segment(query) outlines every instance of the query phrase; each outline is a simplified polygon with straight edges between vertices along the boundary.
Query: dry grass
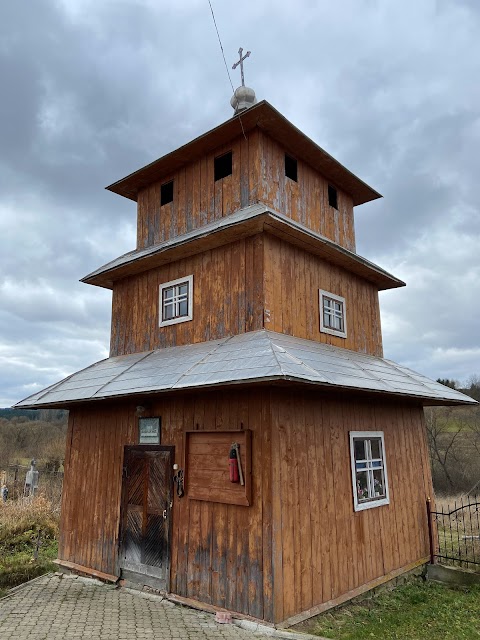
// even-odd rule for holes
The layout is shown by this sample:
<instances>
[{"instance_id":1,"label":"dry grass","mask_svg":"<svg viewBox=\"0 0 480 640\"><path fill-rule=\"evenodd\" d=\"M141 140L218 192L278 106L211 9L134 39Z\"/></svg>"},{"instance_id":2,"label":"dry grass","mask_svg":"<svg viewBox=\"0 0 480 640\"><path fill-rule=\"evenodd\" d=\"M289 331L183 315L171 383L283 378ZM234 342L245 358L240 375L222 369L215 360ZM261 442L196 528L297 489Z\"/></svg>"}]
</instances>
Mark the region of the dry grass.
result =
<instances>
[{"instance_id":1,"label":"dry grass","mask_svg":"<svg viewBox=\"0 0 480 640\"><path fill-rule=\"evenodd\" d=\"M456 495L458 496L444 496L436 499L435 510L437 512L436 521L438 533L439 556L448 556L438 559L441 563L454 565L480 572L480 548L480 497Z\"/></svg>"},{"instance_id":2,"label":"dry grass","mask_svg":"<svg viewBox=\"0 0 480 640\"><path fill-rule=\"evenodd\" d=\"M41 530L53 537L58 536L58 531L60 511L58 506L54 505L42 495L31 500L27 499L22 499L15 501L8 501L4 504L0 504L0 545L16 535L27 530Z\"/></svg>"},{"instance_id":3,"label":"dry grass","mask_svg":"<svg viewBox=\"0 0 480 640\"><path fill-rule=\"evenodd\" d=\"M52 560L57 556L57 541L59 526L59 509L41 495L32 500L24 499L0 504L0 590L15 586L53 569Z\"/></svg>"}]
</instances>

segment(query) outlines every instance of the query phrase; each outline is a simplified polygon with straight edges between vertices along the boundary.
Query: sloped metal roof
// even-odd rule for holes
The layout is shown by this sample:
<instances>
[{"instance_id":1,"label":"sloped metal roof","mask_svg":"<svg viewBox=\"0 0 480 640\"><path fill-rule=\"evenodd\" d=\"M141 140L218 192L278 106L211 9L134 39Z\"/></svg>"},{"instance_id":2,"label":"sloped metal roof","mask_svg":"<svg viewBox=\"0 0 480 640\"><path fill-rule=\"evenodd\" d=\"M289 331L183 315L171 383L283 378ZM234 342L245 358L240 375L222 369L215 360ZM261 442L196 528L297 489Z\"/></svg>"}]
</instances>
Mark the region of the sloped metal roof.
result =
<instances>
[{"instance_id":1,"label":"sloped metal roof","mask_svg":"<svg viewBox=\"0 0 480 640\"><path fill-rule=\"evenodd\" d=\"M181 251L181 257L194 254L206 249L201 242L208 240L208 248L263 231L267 231L279 237L287 235L289 242L306 245L308 250L377 284L380 290L404 286L405 283L375 264L294 220L260 202L241 209L236 212L158 244L129 252L102 266L86 276L80 281L112 289L114 280L150 269L175 259L172 252Z\"/></svg>"},{"instance_id":2,"label":"sloped metal roof","mask_svg":"<svg viewBox=\"0 0 480 640\"><path fill-rule=\"evenodd\" d=\"M389 360L282 334L261 330L218 340L110 358L99 362L17 403L15 408L34 408L67 405L79 402L177 390L201 388L236 383L283 381L313 384L353 391L373 392L417 399L424 404L477 404L473 399L427 378Z\"/></svg>"},{"instance_id":3,"label":"sloped metal roof","mask_svg":"<svg viewBox=\"0 0 480 640\"><path fill-rule=\"evenodd\" d=\"M136 201L138 192L149 185L178 170L185 165L230 142L257 127L282 144L286 150L305 161L331 181L352 196L353 204L358 205L382 197L381 195L346 168L290 122L266 100L260 102L186 144L110 185L106 188L113 192Z\"/></svg>"}]
</instances>

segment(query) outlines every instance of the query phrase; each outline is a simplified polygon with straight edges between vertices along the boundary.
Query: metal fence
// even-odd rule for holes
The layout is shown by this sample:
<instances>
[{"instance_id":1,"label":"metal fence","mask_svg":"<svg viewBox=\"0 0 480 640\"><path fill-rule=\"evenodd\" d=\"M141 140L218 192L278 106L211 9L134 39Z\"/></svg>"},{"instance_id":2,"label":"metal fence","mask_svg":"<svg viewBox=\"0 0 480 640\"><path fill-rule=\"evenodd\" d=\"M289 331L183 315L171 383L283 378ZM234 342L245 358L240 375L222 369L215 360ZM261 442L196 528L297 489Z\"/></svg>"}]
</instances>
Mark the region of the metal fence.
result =
<instances>
[{"instance_id":1,"label":"metal fence","mask_svg":"<svg viewBox=\"0 0 480 640\"><path fill-rule=\"evenodd\" d=\"M63 470L55 470L51 468L40 465L37 469L39 473L39 485L37 491L38 495L42 495L54 504L60 504L63 484ZM31 466L16 464L10 464L0 468L1 479L6 483L8 490L8 500L17 500L24 497L26 475Z\"/></svg>"},{"instance_id":2,"label":"metal fence","mask_svg":"<svg viewBox=\"0 0 480 640\"><path fill-rule=\"evenodd\" d=\"M431 563L442 560L442 563L480 571L480 496L475 495L470 497L462 497L437 511L432 510L431 502L427 500L427 513L429 525Z\"/></svg>"}]
</instances>

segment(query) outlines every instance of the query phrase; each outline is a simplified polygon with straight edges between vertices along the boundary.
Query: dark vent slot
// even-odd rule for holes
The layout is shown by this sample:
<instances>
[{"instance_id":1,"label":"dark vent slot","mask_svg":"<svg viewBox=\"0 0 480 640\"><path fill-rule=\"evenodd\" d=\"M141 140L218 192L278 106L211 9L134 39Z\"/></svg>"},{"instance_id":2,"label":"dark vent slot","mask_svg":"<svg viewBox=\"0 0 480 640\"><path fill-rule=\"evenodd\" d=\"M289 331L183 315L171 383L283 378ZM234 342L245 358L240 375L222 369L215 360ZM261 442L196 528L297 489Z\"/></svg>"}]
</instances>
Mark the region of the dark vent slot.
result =
<instances>
[{"instance_id":1,"label":"dark vent slot","mask_svg":"<svg viewBox=\"0 0 480 640\"><path fill-rule=\"evenodd\" d=\"M161 185L161 206L165 205L173 201L174 192L173 185L173 179L172 181L165 183Z\"/></svg>"},{"instance_id":2,"label":"dark vent slot","mask_svg":"<svg viewBox=\"0 0 480 640\"><path fill-rule=\"evenodd\" d=\"M297 182L297 160L285 154L285 176L296 182Z\"/></svg>"},{"instance_id":3,"label":"dark vent slot","mask_svg":"<svg viewBox=\"0 0 480 640\"><path fill-rule=\"evenodd\" d=\"M337 190L332 186L330 184L328 187L328 197L329 205L333 207L338 210Z\"/></svg>"},{"instance_id":4,"label":"dark vent slot","mask_svg":"<svg viewBox=\"0 0 480 640\"><path fill-rule=\"evenodd\" d=\"M226 177L232 174L232 153L231 151L227 153L214 159L214 180L217 181Z\"/></svg>"}]
</instances>

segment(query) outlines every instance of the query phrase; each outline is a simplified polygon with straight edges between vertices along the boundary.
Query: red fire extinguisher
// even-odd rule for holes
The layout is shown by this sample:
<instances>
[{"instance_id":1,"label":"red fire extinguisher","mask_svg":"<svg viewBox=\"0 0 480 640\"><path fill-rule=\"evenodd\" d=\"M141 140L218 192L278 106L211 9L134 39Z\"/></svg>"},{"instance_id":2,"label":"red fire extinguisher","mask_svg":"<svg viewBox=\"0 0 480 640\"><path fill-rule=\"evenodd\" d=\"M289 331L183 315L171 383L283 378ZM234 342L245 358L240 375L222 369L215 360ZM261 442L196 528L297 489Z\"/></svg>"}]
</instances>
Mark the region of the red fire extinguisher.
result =
<instances>
[{"instance_id":1,"label":"red fire extinguisher","mask_svg":"<svg viewBox=\"0 0 480 640\"><path fill-rule=\"evenodd\" d=\"M232 446L230 450L229 457L229 476L230 482L235 483L239 483L239 471L237 453L236 448Z\"/></svg>"}]
</instances>

